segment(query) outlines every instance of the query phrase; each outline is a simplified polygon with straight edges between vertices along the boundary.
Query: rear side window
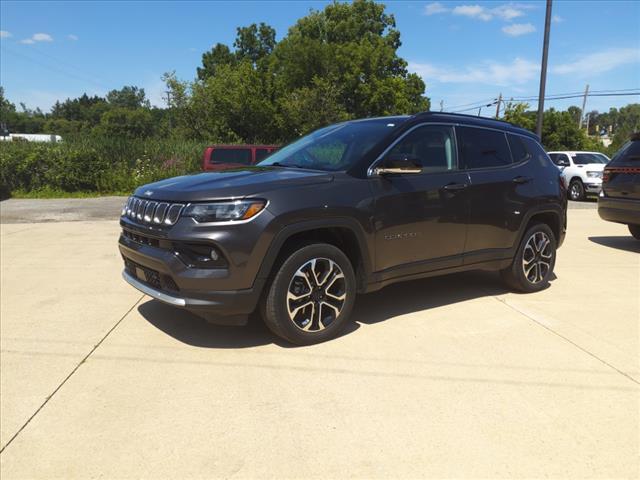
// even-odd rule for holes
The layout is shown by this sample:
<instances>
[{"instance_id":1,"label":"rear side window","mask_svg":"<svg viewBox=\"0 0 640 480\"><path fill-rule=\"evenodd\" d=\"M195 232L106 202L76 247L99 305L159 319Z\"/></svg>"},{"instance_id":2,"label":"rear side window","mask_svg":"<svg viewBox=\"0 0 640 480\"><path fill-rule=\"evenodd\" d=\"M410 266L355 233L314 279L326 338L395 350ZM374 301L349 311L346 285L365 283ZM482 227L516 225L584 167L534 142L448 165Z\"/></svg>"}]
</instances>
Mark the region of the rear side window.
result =
<instances>
[{"instance_id":1,"label":"rear side window","mask_svg":"<svg viewBox=\"0 0 640 480\"><path fill-rule=\"evenodd\" d=\"M532 154L525 143L525 138L517 135L507 134L508 141L511 151L512 156L514 163L524 162L532 158Z\"/></svg>"},{"instance_id":2,"label":"rear side window","mask_svg":"<svg viewBox=\"0 0 640 480\"><path fill-rule=\"evenodd\" d=\"M545 151L542 147L537 141L532 138L528 137L520 137L522 140L532 159L542 166L545 167L551 167L551 163L549 157ZM568 158L562 154L559 158L560 160Z\"/></svg>"},{"instance_id":3,"label":"rear side window","mask_svg":"<svg viewBox=\"0 0 640 480\"><path fill-rule=\"evenodd\" d=\"M631 165L636 166L640 163L640 140L628 141L615 155L609 164L611 166L627 166Z\"/></svg>"},{"instance_id":4,"label":"rear side window","mask_svg":"<svg viewBox=\"0 0 640 480\"><path fill-rule=\"evenodd\" d=\"M510 165L512 163L510 151L507 142L505 134L499 131L493 130L469 127L457 127L456 132L459 145L462 163L466 169L479 169L501 167Z\"/></svg>"},{"instance_id":5,"label":"rear side window","mask_svg":"<svg viewBox=\"0 0 640 480\"><path fill-rule=\"evenodd\" d=\"M210 163L217 164L234 164L251 165L251 149L241 148L236 149L230 148L228 149L224 148L222 149L214 149L211 154L211 158Z\"/></svg>"},{"instance_id":6,"label":"rear side window","mask_svg":"<svg viewBox=\"0 0 640 480\"><path fill-rule=\"evenodd\" d=\"M256 162L258 162L262 160L268 156L271 152L269 149L259 148L257 149L256 150Z\"/></svg>"}]
</instances>

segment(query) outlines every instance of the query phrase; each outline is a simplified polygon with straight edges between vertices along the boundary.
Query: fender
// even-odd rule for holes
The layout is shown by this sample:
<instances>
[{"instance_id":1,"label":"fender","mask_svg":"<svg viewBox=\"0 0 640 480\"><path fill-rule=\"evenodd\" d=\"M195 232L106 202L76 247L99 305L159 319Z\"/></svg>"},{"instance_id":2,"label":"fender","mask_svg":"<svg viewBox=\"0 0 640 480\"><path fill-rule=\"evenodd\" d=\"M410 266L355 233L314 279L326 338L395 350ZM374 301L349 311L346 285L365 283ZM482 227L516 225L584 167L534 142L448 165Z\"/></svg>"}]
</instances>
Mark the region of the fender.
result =
<instances>
[{"instance_id":1,"label":"fender","mask_svg":"<svg viewBox=\"0 0 640 480\"><path fill-rule=\"evenodd\" d=\"M535 215L548 213L553 214L556 218L558 229L560 233L559 238L556 238L557 248L561 246L564 240L564 234L566 230L566 221L563 225L562 214L562 209L558 208L554 208L546 205L539 205L530 209L522 220L517 236L517 240L511 248L510 251L512 258L521 242L528 224Z\"/></svg>"},{"instance_id":2,"label":"fender","mask_svg":"<svg viewBox=\"0 0 640 480\"><path fill-rule=\"evenodd\" d=\"M365 280L371 276L373 261L373 252L369 245L366 234L359 222L352 218L346 217L330 217L298 222L287 225L276 234L270 245L259 269L257 279L266 279L269 275L277 257L284 243L293 235L304 232L324 228L347 228L355 235L361 254L363 264Z\"/></svg>"}]
</instances>

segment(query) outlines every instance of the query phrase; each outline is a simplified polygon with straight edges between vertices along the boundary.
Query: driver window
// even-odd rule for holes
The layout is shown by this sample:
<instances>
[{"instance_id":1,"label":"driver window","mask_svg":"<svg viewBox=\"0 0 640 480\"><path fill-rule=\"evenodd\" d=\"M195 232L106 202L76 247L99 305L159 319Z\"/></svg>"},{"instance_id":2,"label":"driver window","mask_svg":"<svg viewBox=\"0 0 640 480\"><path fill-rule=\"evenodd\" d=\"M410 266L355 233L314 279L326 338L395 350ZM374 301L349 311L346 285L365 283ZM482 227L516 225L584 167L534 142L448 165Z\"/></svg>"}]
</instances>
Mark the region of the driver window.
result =
<instances>
[{"instance_id":1,"label":"driver window","mask_svg":"<svg viewBox=\"0 0 640 480\"><path fill-rule=\"evenodd\" d=\"M427 173L450 171L456 169L455 146L452 127L436 125L426 125L414 129L389 151L388 156L395 155L403 155L422 166L422 172Z\"/></svg>"}]
</instances>

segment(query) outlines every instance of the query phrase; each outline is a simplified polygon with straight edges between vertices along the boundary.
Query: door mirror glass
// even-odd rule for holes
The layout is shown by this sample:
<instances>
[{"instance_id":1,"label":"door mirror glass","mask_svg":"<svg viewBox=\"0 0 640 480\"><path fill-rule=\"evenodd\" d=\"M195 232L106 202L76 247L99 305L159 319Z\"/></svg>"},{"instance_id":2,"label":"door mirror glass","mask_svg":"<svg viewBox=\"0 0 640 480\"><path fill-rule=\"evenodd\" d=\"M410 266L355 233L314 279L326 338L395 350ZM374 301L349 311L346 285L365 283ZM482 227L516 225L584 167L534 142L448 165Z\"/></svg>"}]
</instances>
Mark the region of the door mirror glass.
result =
<instances>
[{"instance_id":1,"label":"door mirror glass","mask_svg":"<svg viewBox=\"0 0 640 480\"><path fill-rule=\"evenodd\" d=\"M405 153L391 153L383 159L375 170L376 173L380 175L389 174L417 174L422 172L421 161L417 156Z\"/></svg>"}]
</instances>

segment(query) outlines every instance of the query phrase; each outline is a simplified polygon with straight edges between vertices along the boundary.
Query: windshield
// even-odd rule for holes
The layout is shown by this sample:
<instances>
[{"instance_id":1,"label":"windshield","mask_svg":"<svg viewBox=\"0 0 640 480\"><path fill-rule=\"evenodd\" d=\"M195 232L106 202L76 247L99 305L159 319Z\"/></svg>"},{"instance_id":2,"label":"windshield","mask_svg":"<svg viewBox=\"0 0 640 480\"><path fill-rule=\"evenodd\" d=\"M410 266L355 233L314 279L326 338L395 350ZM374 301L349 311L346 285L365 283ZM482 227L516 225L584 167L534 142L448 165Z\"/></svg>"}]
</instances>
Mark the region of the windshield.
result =
<instances>
[{"instance_id":1,"label":"windshield","mask_svg":"<svg viewBox=\"0 0 640 480\"><path fill-rule=\"evenodd\" d=\"M306 168L319 170L336 171L348 169L396 126L404 122L407 118L397 117L383 119L375 119L335 124L315 131L280 149L258 164L262 166L274 165L278 166Z\"/></svg>"},{"instance_id":2,"label":"windshield","mask_svg":"<svg viewBox=\"0 0 640 480\"><path fill-rule=\"evenodd\" d=\"M608 163L608 159L604 155L593 153L577 153L572 155L573 161L576 165L597 164L604 164Z\"/></svg>"}]
</instances>

